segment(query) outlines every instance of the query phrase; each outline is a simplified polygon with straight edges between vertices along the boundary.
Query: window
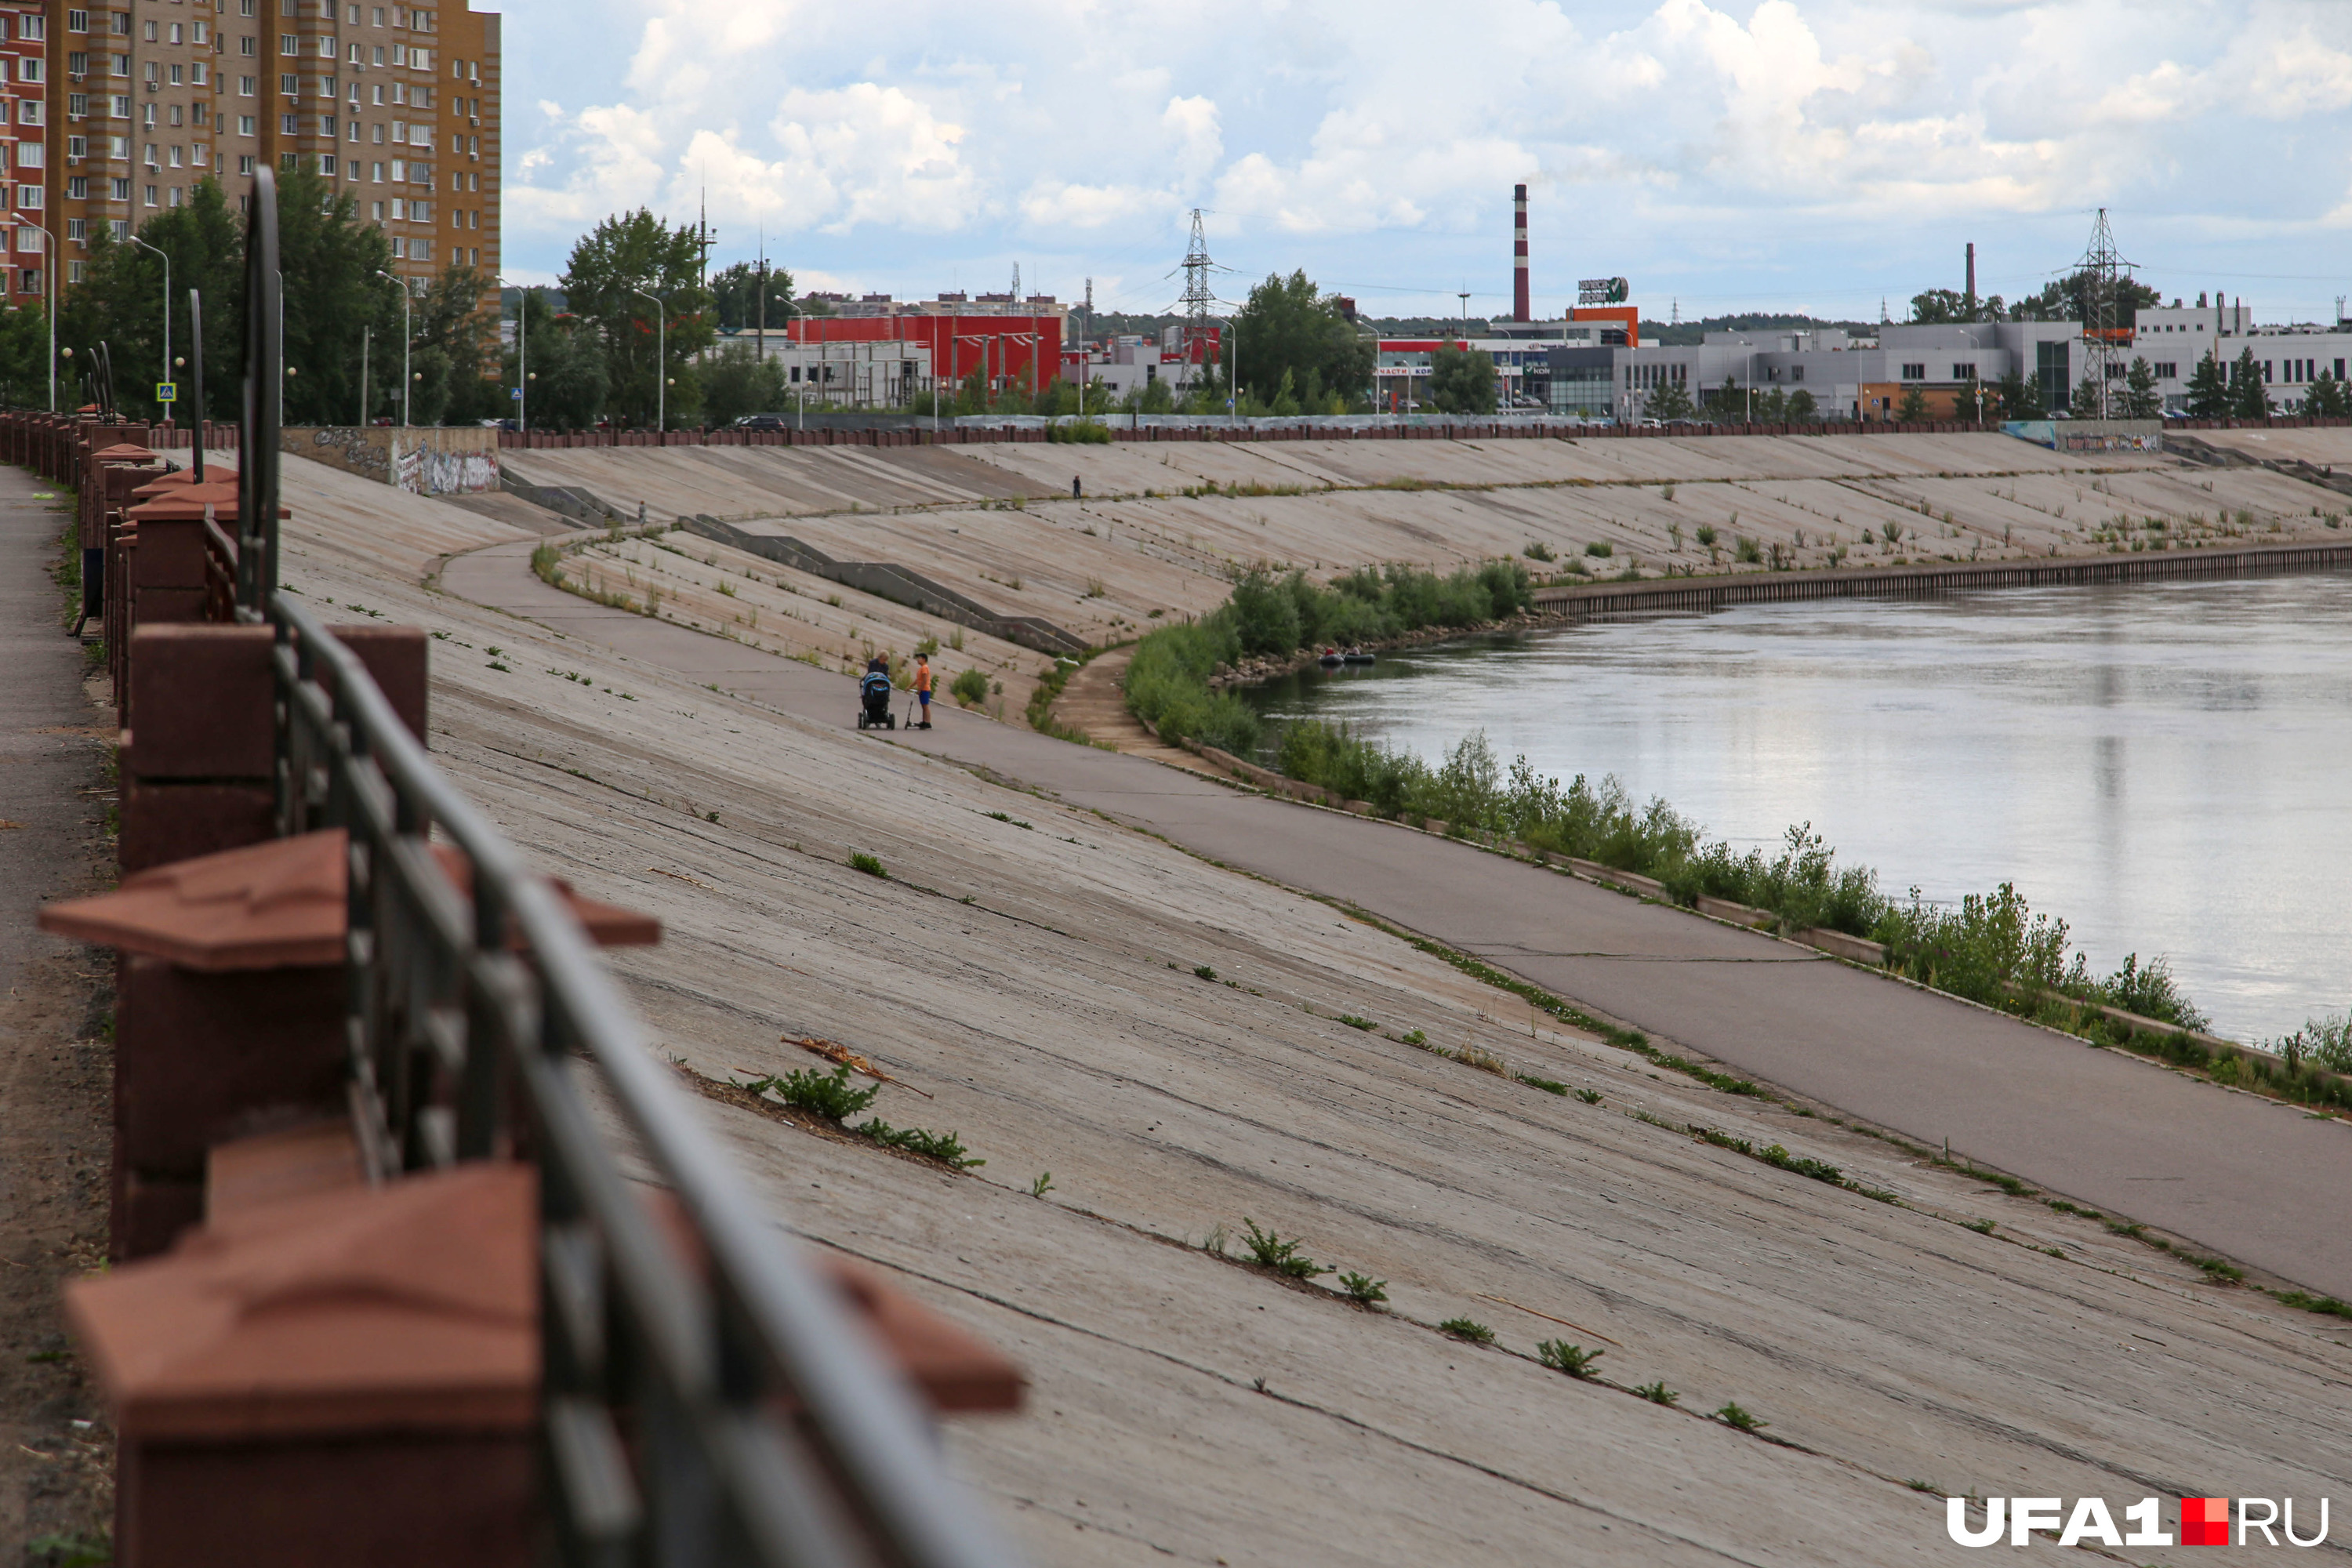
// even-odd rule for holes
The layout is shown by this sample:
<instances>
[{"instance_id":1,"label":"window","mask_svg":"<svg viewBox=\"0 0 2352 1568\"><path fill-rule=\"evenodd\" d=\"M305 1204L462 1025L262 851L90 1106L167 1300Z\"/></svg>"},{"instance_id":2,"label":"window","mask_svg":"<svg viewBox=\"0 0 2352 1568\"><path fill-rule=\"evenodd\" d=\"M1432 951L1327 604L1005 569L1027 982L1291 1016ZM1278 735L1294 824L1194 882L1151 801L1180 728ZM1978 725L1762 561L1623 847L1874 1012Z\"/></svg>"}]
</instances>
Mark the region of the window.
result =
<instances>
[{"instance_id":1,"label":"window","mask_svg":"<svg viewBox=\"0 0 2352 1568\"><path fill-rule=\"evenodd\" d=\"M257 89L257 78L249 75L237 78L237 91L240 96L250 97L256 96Z\"/></svg>"},{"instance_id":2,"label":"window","mask_svg":"<svg viewBox=\"0 0 2352 1568\"><path fill-rule=\"evenodd\" d=\"M385 12L383 7L379 5L372 8L371 25L379 27L385 25Z\"/></svg>"},{"instance_id":3,"label":"window","mask_svg":"<svg viewBox=\"0 0 2352 1568\"><path fill-rule=\"evenodd\" d=\"M2176 379L2179 374L2176 362L2156 362L2152 367L2155 377L2164 380Z\"/></svg>"},{"instance_id":4,"label":"window","mask_svg":"<svg viewBox=\"0 0 2352 1568\"><path fill-rule=\"evenodd\" d=\"M321 115L320 120L320 135L331 139L337 135L337 121L335 115Z\"/></svg>"},{"instance_id":5,"label":"window","mask_svg":"<svg viewBox=\"0 0 2352 1568\"><path fill-rule=\"evenodd\" d=\"M199 168L208 167L208 147L203 143L194 143L190 151L193 166Z\"/></svg>"},{"instance_id":6,"label":"window","mask_svg":"<svg viewBox=\"0 0 2352 1568\"><path fill-rule=\"evenodd\" d=\"M381 201L371 202L371 220L379 224L383 221L385 213L385 204Z\"/></svg>"},{"instance_id":7,"label":"window","mask_svg":"<svg viewBox=\"0 0 2352 1568\"><path fill-rule=\"evenodd\" d=\"M110 219L108 224L113 237L119 242L127 239L130 230L129 219ZM127 183L123 199L128 200Z\"/></svg>"},{"instance_id":8,"label":"window","mask_svg":"<svg viewBox=\"0 0 2352 1568\"><path fill-rule=\"evenodd\" d=\"M238 15L249 17L257 15L257 0L240 0Z\"/></svg>"},{"instance_id":9,"label":"window","mask_svg":"<svg viewBox=\"0 0 2352 1568\"><path fill-rule=\"evenodd\" d=\"M200 126L206 125L210 121L209 104L200 99L193 106L192 119L194 123Z\"/></svg>"},{"instance_id":10,"label":"window","mask_svg":"<svg viewBox=\"0 0 2352 1568\"><path fill-rule=\"evenodd\" d=\"M67 183L67 193L69 200L83 201L89 198L89 180L87 176L70 176ZM80 220L69 220L69 227L79 224Z\"/></svg>"},{"instance_id":11,"label":"window","mask_svg":"<svg viewBox=\"0 0 2352 1568\"><path fill-rule=\"evenodd\" d=\"M240 175L249 177L256 173L256 160L253 154L240 154L237 161L237 171Z\"/></svg>"},{"instance_id":12,"label":"window","mask_svg":"<svg viewBox=\"0 0 2352 1568\"><path fill-rule=\"evenodd\" d=\"M372 57L371 63L378 68L385 65L385 48L382 46L373 46L372 51Z\"/></svg>"},{"instance_id":13,"label":"window","mask_svg":"<svg viewBox=\"0 0 2352 1568\"><path fill-rule=\"evenodd\" d=\"M88 137L77 135L68 137L67 142L68 158L77 160L88 156L89 149Z\"/></svg>"},{"instance_id":14,"label":"window","mask_svg":"<svg viewBox=\"0 0 2352 1568\"><path fill-rule=\"evenodd\" d=\"M87 33L89 29L89 12L85 9L69 9L67 14L67 26L68 32L79 33Z\"/></svg>"},{"instance_id":15,"label":"window","mask_svg":"<svg viewBox=\"0 0 2352 1568\"><path fill-rule=\"evenodd\" d=\"M174 168L184 167L184 144L173 144L167 151L167 159L168 166Z\"/></svg>"},{"instance_id":16,"label":"window","mask_svg":"<svg viewBox=\"0 0 2352 1568\"><path fill-rule=\"evenodd\" d=\"M20 252L38 253L43 249L41 230L37 226L21 226L16 230L16 249Z\"/></svg>"},{"instance_id":17,"label":"window","mask_svg":"<svg viewBox=\"0 0 2352 1568\"><path fill-rule=\"evenodd\" d=\"M67 219L68 241L77 243L87 243L87 218L75 217Z\"/></svg>"},{"instance_id":18,"label":"window","mask_svg":"<svg viewBox=\"0 0 2352 1568\"><path fill-rule=\"evenodd\" d=\"M87 264L79 259L68 262L68 282L78 284L84 282Z\"/></svg>"},{"instance_id":19,"label":"window","mask_svg":"<svg viewBox=\"0 0 2352 1568\"><path fill-rule=\"evenodd\" d=\"M237 135L251 137L257 135L257 123L256 117L251 115L242 115L237 118Z\"/></svg>"},{"instance_id":20,"label":"window","mask_svg":"<svg viewBox=\"0 0 2352 1568\"><path fill-rule=\"evenodd\" d=\"M407 127L404 121L394 121L391 126L391 141L395 143L404 143L407 140Z\"/></svg>"},{"instance_id":21,"label":"window","mask_svg":"<svg viewBox=\"0 0 2352 1568\"><path fill-rule=\"evenodd\" d=\"M290 98L299 98L299 77L290 74L281 74L279 92L284 96Z\"/></svg>"},{"instance_id":22,"label":"window","mask_svg":"<svg viewBox=\"0 0 2352 1568\"><path fill-rule=\"evenodd\" d=\"M27 58L19 61L18 80L27 83L39 83L45 79L45 62L38 58Z\"/></svg>"},{"instance_id":23,"label":"window","mask_svg":"<svg viewBox=\"0 0 2352 1568\"><path fill-rule=\"evenodd\" d=\"M193 24L193 42L199 47L205 47L211 42L209 24L204 21L198 21Z\"/></svg>"},{"instance_id":24,"label":"window","mask_svg":"<svg viewBox=\"0 0 2352 1568\"><path fill-rule=\"evenodd\" d=\"M152 207L159 205L159 185L149 184L143 186L144 205Z\"/></svg>"},{"instance_id":25,"label":"window","mask_svg":"<svg viewBox=\"0 0 2352 1568\"><path fill-rule=\"evenodd\" d=\"M184 65L177 63L173 63L168 66L168 79L171 85L177 86L184 85Z\"/></svg>"},{"instance_id":26,"label":"window","mask_svg":"<svg viewBox=\"0 0 2352 1568\"><path fill-rule=\"evenodd\" d=\"M45 144L34 140L17 143L16 159L17 168L33 169L45 167Z\"/></svg>"},{"instance_id":27,"label":"window","mask_svg":"<svg viewBox=\"0 0 2352 1568\"><path fill-rule=\"evenodd\" d=\"M192 83L197 86L208 86L210 82L208 65L204 62L195 62L191 68Z\"/></svg>"},{"instance_id":28,"label":"window","mask_svg":"<svg viewBox=\"0 0 2352 1568\"><path fill-rule=\"evenodd\" d=\"M405 258L407 253L407 242L403 238L395 237L391 240L391 248L394 258L397 259Z\"/></svg>"},{"instance_id":29,"label":"window","mask_svg":"<svg viewBox=\"0 0 2352 1568\"><path fill-rule=\"evenodd\" d=\"M117 94L110 97L110 117L126 120L131 118L131 100L128 94Z\"/></svg>"},{"instance_id":30,"label":"window","mask_svg":"<svg viewBox=\"0 0 2352 1568\"><path fill-rule=\"evenodd\" d=\"M131 57L127 54L113 54L109 57L110 74L115 77L128 79L131 75Z\"/></svg>"},{"instance_id":31,"label":"window","mask_svg":"<svg viewBox=\"0 0 2352 1568\"><path fill-rule=\"evenodd\" d=\"M25 41L39 41L46 38L46 20L42 16L27 14L19 18L18 37Z\"/></svg>"},{"instance_id":32,"label":"window","mask_svg":"<svg viewBox=\"0 0 2352 1568\"><path fill-rule=\"evenodd\" d=\"M336 164L337 161L335 155L327 154L321 156L320 163L320 172L322 175L332 176L337 173Z\"/></svg>"},{"instance_id":33,"label":"window","mask_svg":"<svg viewBox=\"0 0 2352 1568\"><path fill-rule=\"evenodd\" d=\"M1906 380L1925 380L1925 363L1906 363L1900 368L1900 378Z\"/></svg>"},{"instance_id":34,"label":"window","mask_svg":"<svg viewBox=\"0 0 2352 1568\"><path fill-rule=\"evenodd\" d=\"M30 295L40 295L43 291L43 274L38 267L20 268L19 289L21 292Z\"/></svg>"},{"instance_id":35,"label":"window","mask_svg":"<svg viewBox=\"0 0 2352 1568\"><path fill-rule=\"evenodd\" d=\"M391 202L391 219L395 222L406 221L408 216L408 204L403 200L395 199Z\"/></svg>"},{"instance_id":36,"label":"window","mask_svg":"<svg viewBox=\"0 0 2352 1568\"><path fill-rule=\"evenodd\" d=\"M2334 361L2334 378L2339 381L2346 379L2346 361L2340 357Z\"/></svg>"},{"instance_id":37,"label":"window","mask_svg":"<svg viewBox=\"0 0 2352 1568\"><path fill-rule=\"evenodd\" d=\"M289 136L298 134L299 116L292 114L283 114L281 118L281 133Z\"/></svg>"},{"instance_id":38,"label":"window","mask_svg":"<svg viewBox=\"0 0 2352 1568\"><path fill-rule=\"evenodd\" d=\"M151 43L158 41L158 33L159 24L153 21L149 21L144 26L142 33L143 40Z\"/></svg>"},{"instance_id":39,"label":"window","mask_svg":"<svg viewBox=\"0 0 2352 1568\"><path fill-rule=\"evenodd\" d=\"M370 178L373 183L382 183L384 176L384 166L381 162L371 163L371 174ZM381 204L378 204L379 209L376 216L381 217Z\"/></svg>"},{"instance_id":40,"label":"window","mask_svg":"<svg viewBox=\"0 0 2352 1568\"><path fill-rule=\"evenodd\" d=\"M128 178L120 177L112 179L110 185L110 199L117 202L129 202L131 198L131 181Z\"/></svg>"},{"instance_id":41,"label":"window","mask_svg":"<svg viewBox=\"0 0 2352 1568\"><path fill-rule=\"evenodd\" d=\"M294 35L280 35L280 55L289 57L297 56L299 51L299 38Z\"/></svg>"},{"instance_id":42,"label":"window","mask_svg":"<svg viewBox=\"0 0 2352 1568\"><path fill-rule=\"evenodd\" d=\"M110 30L114 36L128 38L131 32L131 16L126 12L110 13Z\"/></svg>"},{"instance_id":43,"label":"window","mask_svg":"<svg viewBox=\"0 0 2352 1568\"><path fill-rule=\"evenodd\" d=\"M184 43L184 24L172 23L167 26L168 42L175 46Z\"/></svg>"},{"instance_id":44,"label":"window","mask_svg":"<svg viewBox=\"0 0 2352 1568\"><path fill-rule=\"evenodd\" d=\"M257 54L257 39L250 35L239 38L239 51L242 56L252 57Z\"/></svg>"},{"instance_id":45,"label":"window","mask_svg":"<svg viewBox=\"0 0 2352 1568\"><path fill-rule=\"evenodd\" d=\"M79 119L87 116L89 112L89 95L85 93L68 93L68 119Z\"/></svg>"}]
</instances>

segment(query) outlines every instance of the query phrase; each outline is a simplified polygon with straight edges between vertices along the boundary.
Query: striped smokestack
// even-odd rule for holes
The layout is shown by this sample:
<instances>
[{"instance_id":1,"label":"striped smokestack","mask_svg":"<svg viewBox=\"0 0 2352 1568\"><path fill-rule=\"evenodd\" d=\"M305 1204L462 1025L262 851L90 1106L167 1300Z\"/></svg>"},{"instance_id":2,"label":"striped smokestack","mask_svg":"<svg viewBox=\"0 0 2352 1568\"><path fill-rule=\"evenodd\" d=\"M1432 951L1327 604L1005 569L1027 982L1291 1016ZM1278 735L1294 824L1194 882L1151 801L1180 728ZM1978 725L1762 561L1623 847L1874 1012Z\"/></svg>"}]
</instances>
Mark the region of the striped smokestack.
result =
<instances>
[{"instance_id":1,"label":"striped smokestack","mask_svg":"<svg viewBox=\"0 0 2352 1568\"><path fill-rule=\"evenodd\" d=\"M1522 184L1515 185L1514 295L1514 319L1520 321L1531 321L1528 266L1528 186Z\"/></svg>"}]
</instances>

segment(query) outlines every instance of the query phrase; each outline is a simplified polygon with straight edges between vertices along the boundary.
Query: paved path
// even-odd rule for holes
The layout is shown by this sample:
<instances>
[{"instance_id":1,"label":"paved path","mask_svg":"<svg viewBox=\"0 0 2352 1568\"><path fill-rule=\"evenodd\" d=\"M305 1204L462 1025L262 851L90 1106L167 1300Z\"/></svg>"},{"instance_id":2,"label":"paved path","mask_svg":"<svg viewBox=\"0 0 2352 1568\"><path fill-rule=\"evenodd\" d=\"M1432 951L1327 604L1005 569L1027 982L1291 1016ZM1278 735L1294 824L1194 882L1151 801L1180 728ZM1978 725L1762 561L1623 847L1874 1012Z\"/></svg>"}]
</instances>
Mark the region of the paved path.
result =
<instances>
[{"instance_id":1,"label":"paved path","mask_svg":"<svg viewBox=\"0 0 2352 1568\"><path fill-rule=\"evenodd\" d=\"M101 805L75 793L89 777L94 718L81 693L82 652L58 620L60 595L50 572L56 541L68 518L57 510L63 493L22 468L0 467L0 996L15 984L28 957L62 946L33 931L33 910L80 870L87 858L82 822Z\"/></svg>"},{"instance_id":2,"label":"paved path","mask_svg":"<svg viewBox=\"0 0 2352 1568\"><path fill-rule=\"evenodd\" d=\"M1653 1034L1928 1143L1940 1144L2096 1207L2155 1225L2314 1289L2352 1300L2352 1227L2342 1224L2343 1194L2352 1191L2352 1127L2216 1087L1828 960L1796 947L1396 826L1277 802L1136 758L1063 742L947 708L929 733L897 733L890 741L992 768L1160 834L1217 860L1355 903ZM856 702L849 679L665 623L604 608L546 585L530 574L530 543L499 546L451 561L442 581L447 590L788 711L851 728Z\"/></svg>"}]
</instances>

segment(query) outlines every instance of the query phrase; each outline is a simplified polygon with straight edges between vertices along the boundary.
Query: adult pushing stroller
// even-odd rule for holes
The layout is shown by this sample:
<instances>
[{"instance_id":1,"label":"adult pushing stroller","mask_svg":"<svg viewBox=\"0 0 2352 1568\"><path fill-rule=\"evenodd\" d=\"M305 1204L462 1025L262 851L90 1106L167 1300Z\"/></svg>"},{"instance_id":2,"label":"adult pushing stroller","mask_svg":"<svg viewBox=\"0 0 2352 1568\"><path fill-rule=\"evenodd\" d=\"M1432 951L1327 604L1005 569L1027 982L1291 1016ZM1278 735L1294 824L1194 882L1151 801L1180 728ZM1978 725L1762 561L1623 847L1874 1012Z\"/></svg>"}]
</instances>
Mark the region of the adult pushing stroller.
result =
<instances>
[{"instance_id":1,"label":"adult pushing stroller","mask_svg":"<svg viewBox=\"0 0 2352 1568\"><path fill-rule=\"evenodd\" d=\"M877 660L861 678L860 686L861 707L857 718L857 727L860 731L872 727L896 730L896 717L890 710L892 684L887 668L881 668Z\"/></svg>"}]
</instances>

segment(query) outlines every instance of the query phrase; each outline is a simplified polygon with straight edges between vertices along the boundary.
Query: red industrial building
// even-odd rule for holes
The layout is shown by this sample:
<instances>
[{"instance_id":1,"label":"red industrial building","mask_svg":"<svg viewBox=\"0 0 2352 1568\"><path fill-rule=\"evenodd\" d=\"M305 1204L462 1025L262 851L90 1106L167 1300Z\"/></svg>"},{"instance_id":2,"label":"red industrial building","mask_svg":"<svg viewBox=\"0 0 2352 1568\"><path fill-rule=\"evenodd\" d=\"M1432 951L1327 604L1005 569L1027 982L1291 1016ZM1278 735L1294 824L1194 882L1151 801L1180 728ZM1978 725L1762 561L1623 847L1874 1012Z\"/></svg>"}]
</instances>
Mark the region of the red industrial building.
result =
<instances>
[{"instance_id":1,"label":"red industrial building","mask_svg":"<svg viewBox=\"0 0 2352 1568\"><path fill-rule=\"evenodd\" d=\"M920 360L927 377L935 366L940 392L948 393L976 371L983 375L991 391L1031 393L1053 383L1061 373L1066 308L1045 297L983 296L970 301L960 294L946 294L934 300L898 302L877 296L854 301L816 296L838 313L799 317L771 334L822 353L824 345L901 343L908 350L898 356L903 361ZM926 396L931 389L927 384L914 390Z\"/></svg>"}]
</instances>

